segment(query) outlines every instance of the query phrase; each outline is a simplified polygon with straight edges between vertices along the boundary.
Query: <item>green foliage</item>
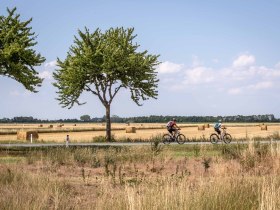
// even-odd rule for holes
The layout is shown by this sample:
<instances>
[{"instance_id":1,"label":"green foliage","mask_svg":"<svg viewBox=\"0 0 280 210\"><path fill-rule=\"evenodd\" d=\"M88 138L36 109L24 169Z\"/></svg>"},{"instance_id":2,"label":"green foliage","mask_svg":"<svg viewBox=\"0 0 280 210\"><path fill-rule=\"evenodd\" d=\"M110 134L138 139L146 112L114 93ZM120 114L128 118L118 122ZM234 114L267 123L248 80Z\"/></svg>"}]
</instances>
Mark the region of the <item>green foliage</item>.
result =
<instances>
[{"instance_id":1,"label":"green foliage","mask_svg":"<svg viewBox=\"0 0 280 210\"><path fill-rule=\"evenodd\" d=\"M80 118L81 121L90 121L91 119L92 118L88 115L82 115Z\"/></svg>"},{"instance_id":2,"label":"green foliage","mask_svg":"<svg viewBox=\"0 0 280 210\"><path fill-rule=\"evenodd\" d=\"M63 62L58 58L58 66L61 68L54 72L54 77L57 81L54 85L58 90L60 104L66 107L72 107L75 103L80 104L78 100L83 91L88 91L98 96L104 106L111 103L118 91L122 88L128 88L131 93L131 98L139 105L140 99L145 100L150 97L154 98L158 95L156 90L158 81L156 78L155 66L159 64L157 60L158 56L147 54L147 51L141 52L137 52L139 45L133 43L133 39L137 36L133 35L134 28L130 28L126 29L122 28L111 28L103 33L98 28L91 34L86 27L85 32L79 31L79 38L75 36L74 45L71 46L66 58Z\"/></svg>"},{"instance_id":3,"label":"green foliage","mask_svg":"<svg viewBox=\"0 0 280 210\"><path fill-rule=\"evenodd\" d=\"M242 152L244 149L244 145L239 144L233 145L229 145L225 144L227 145L221 145L221 147L222 155L227 159L240 159L242 154Z\"/></svg>"},{"instance_id":4,"label":"green foliage","mask_svg":"<svg viewBox=\"0 0 280 210\"><path fill-rule=\"evenodd\" d=\"M205 158L204 156L202 163L204 167L205 172L207 172L210 167L210 164L212 160L211 158Z\"/></svg>"},{"instance_id":5,"label":"green foliage","mask_svg":"<svg viewBox=\"0 0 280 210\"><path fill-rule=\"evenodd\" d=\"M34 66L38 66L42 64L46 59L39 54L32 48L38 43L34 41L36 37L34 32L31 32L32 27L29 26L32 20L32 18L26 21L20 21L20 15L15 13L16 11L16 7L11 10L7 9L8 15L7 17L3 16L0 16L0 75L6 76L11 78L17 81L23 85L27 89L33 92L37 92L34 87L41 86L42 80L34 68Z\"/></svg>"},{"instance_id":6,"label":"green foliage","mask_svg":"<svg viewBox=\"0 0 280 210\"><path fill-rule=\"evenodd\" d=\"M151 142L151 150L153 154L154 155L156 156L157 155L163 150L162 146L159 144L163 141L162 140L161 136L157 136L153 138Z\"/></svg>"},{"instance_id":7,"label":"green foliage","mask_svg":"<svg viewBox=\"0 0 280 210\"><path fill-rule=\"evenodd\" d=\"M201 147L197 144L195 144L194 146L193 144L193 149L195 157L201 156L200 155L201 151Z\"/></svg>"}]
</instances>

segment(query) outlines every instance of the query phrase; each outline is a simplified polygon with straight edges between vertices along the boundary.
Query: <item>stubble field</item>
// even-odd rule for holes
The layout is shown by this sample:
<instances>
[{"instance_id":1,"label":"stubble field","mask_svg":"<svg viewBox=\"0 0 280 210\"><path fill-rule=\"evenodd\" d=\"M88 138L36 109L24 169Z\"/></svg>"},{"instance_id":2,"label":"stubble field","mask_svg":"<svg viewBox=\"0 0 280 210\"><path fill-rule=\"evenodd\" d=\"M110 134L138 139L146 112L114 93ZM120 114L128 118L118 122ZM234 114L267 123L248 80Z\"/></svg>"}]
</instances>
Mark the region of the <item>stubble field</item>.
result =
<instances>
[{"instance_id":1,"label":"stubble field","mask_svg":"<svg viewBox=\"0 0 280 210\"><path fill-rule=\"evenodd\" d=\"M70 123L68 124L52 124L53 128L49 128L51 124L4 124L0 125L0 141L16 141L17 137L16 132L20 130L34 130L39 132L39 137L38 141L47 142L64 142L67 134L69 134L71 142L92 142L97 141L103 138L104 140L105 132L105 123L82 123L78 124ZM129 123L131 124L112 123L112 135L115 141L148 141L155 137L161 136L168 131L166 131L165 124L155 123ZM234 139L238 140L260 138L269 138L278 137L280 132L280 124L275 123L267 124L267 130L262 130L259 123L239 123L232 124L229 123L224 125L227 127L227 132L231 134ZM190 124L183 123L177 124L181 127L181 131L189 140L196 141L200 141L209 139L210 134L214 132L212 124L210 124L209 128L205 128L205 130L198 130L198 125L204 125L203 123L197 124ZM136 133L126 133L126 127L136 127Z\"/></svg>"}]
</instances>

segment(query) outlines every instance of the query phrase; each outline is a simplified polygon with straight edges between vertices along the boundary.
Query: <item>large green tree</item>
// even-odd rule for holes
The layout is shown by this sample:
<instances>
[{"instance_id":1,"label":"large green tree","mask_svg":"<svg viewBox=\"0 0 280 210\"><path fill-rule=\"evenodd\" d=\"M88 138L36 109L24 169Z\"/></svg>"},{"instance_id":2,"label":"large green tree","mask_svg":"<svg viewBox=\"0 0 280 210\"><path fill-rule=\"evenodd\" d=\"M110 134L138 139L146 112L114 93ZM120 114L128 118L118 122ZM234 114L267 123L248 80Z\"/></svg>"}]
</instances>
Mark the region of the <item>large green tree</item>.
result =
<instances>
[{"instance_id":1,"label":"large green tree","mask_svg":"<svg viewBox=\"0 0 280 210\"><path fill-rule=\"evenodd\" d=\"M106 110L106 137L109 142L111 139L111 130L110 111L111 103L119 91L123 88L128 89L131 94L131 98L137 105L141 105L141 101L151 98L156 98L158 94L157 89L158 81L155 67L159 64L158 59L158 55L151 55L146 51L138 52L139 45L133 42L135 37L133 28L126 29L122 28L111 28L102 33L100 29L96 29L92 34L86 27L84 32L78 31L79 37L75 36L74 43L71 47L64 62L58 58L57 62L59 67L53 74L55 81L54 86L58 88L58 99L63 107L71 108L75 104L84 104L79 102L79 98L84 91L89 92L98 97Z\"/></svg>"},{"instance_id":2,"label":"large green tree","mask_svg":"<svg viewBox=\"0 0 280 210\"><path fill-rule=\"evenodd\" d=\"M34 32L31 32L32 27L30 25L32 18L26 21L20 21L20 15L16 13L16 8L11 10L7 9L8 15L6 16L0 16L0 75L9 77L17 81L23 85L28 90L33 92L37 92L35 88L41 85L42 81L34 67L42 64L46 59L43 57L32 48L38 43L35 41L36 37Z\"/></svg>"}]
</instances>

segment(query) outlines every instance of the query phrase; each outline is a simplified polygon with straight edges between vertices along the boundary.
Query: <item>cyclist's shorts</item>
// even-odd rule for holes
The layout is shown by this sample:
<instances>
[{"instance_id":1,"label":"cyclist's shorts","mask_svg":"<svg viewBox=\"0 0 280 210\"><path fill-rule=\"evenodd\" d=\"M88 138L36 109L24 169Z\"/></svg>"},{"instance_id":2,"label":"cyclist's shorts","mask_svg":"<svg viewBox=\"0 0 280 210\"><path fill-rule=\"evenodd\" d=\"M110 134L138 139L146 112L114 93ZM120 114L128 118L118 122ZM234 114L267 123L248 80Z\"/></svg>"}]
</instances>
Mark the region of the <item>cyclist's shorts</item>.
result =
<instances>
[{"instance_id":1,"label":"cyclist's shorts","mask_svg":"<svg viewBox=\"0 0 280 210\"><path fill-rule=\"evenodd\" d=\"M173 133L171 132L176 131L176 129L171 127L172 128L168 128L166 129L170 132L168 133Z\"/></svg>"},{"instance_id":2,"label":"cyclist's shorts","mask_svg":"<svg viewBox=\"0 0 280 210\"><path fill-rule=\"evenodd\" d=\"M220 132L219 128L215 128L215 131L219 134L221 134L221 130Z\"/></svg>"}]
</instances>

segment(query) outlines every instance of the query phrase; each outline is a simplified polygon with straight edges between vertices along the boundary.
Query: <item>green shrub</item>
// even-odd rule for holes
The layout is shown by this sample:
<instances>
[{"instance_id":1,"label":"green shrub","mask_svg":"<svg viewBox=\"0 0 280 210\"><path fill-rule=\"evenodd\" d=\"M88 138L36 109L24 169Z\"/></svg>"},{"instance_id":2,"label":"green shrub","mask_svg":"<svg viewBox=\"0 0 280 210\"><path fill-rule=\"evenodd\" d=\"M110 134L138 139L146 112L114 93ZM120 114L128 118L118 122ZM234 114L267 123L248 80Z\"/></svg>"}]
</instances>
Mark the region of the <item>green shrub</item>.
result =
<instances>
[{"instance_id":1,"label":"green shrub","mask_svg":"<svg viewBox=\"0 0 280 210\"><path fill-rule=\"evenodd\" d=\"M222 145L222 153L223 157L225 157L227 159L239 159L241 156L241 150L242 150L239 146L239 144L235 145Z\"/></svg>"}]
</instances>

